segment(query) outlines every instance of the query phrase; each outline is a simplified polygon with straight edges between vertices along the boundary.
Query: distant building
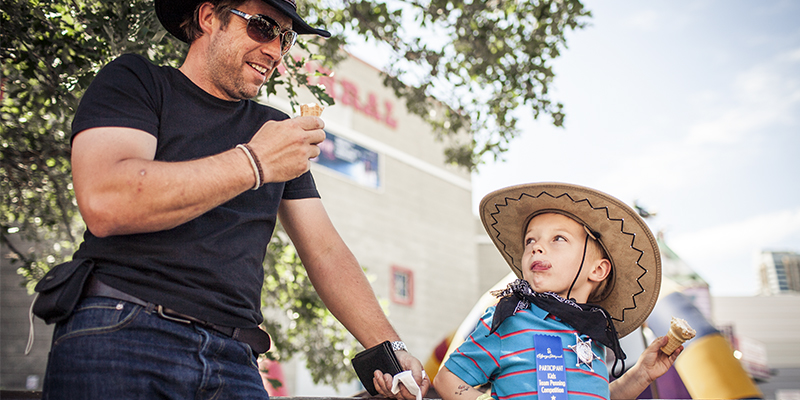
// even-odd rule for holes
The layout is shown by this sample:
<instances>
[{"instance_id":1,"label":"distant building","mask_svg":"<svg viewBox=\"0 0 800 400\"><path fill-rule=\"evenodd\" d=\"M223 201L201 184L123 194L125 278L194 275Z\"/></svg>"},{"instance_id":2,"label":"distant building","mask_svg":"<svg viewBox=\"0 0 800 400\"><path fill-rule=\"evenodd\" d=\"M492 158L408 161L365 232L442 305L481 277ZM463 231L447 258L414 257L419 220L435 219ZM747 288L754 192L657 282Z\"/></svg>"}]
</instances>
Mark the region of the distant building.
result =
<instances>
[{"instance_id":1,"label":"distant building","mask_svg":"<svg viewBox=\"0 0 800 400\"><path fill-rule=\"evenodd\" d=\"M789 293L796 293L800 292L800 254L793 252L769 251L762 251L758 258L759 272L761 280L761 285L760 290L762 295L773 295Z\"/></svg>"}]
</instances>

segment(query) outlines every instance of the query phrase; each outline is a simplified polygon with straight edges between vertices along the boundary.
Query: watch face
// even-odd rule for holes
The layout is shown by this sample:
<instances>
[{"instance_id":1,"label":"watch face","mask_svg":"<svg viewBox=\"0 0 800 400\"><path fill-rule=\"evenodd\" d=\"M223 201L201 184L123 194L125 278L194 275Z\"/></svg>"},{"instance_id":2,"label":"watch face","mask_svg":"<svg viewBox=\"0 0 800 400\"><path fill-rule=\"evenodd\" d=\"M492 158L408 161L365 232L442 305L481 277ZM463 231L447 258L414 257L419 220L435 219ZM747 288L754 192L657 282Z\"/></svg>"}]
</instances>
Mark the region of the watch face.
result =
<instances>
[{"instance_id":1,"label":"watch face","mask_svg":"<svg viewBox=\"0 0 800 400\"><path fill-rule=\"evenodd\" d=\"M394 341L390 344L392 344L392 349L395 351L406 350L407 352L407 348L403 341Z\"/></svg>"}]
</instances>

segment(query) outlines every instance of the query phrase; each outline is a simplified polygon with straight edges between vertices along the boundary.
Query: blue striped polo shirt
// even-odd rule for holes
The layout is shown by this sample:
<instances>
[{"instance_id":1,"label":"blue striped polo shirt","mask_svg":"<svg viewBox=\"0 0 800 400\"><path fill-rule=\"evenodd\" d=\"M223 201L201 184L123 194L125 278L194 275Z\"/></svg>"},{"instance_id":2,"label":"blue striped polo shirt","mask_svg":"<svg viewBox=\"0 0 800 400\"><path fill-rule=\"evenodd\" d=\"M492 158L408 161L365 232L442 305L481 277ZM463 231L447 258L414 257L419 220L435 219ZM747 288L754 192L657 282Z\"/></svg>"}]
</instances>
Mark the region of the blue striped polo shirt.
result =
<instances>
[{"instance_id":1,"label":"blue striped polo shirt","mask_svg":"<svg viewBox=\"0 0 800 400\"><path fill-rule=\"evenodd\" d=\"M598 343L592 342L592 351L602 359L591 362L592 372L586 364L577 365L577 357L574 351L567 346L576 344L576 330L551 316L545 311L531 304L529 309L518 311L503 322L497 331L487 337L490 329L495 307L489 307L473 332L450 356L445 365L450 371L472 387L492 382L492 397L499 400L514 399L538 399L537 372L534 343L534 335L539 334L556 336L561 339L567 376L567 388L569 399L590 400L609 399L609 389L608 370L605 361L605 347ZM588 337L582 336L585 342Z\"/></svg>"}]
</instances>

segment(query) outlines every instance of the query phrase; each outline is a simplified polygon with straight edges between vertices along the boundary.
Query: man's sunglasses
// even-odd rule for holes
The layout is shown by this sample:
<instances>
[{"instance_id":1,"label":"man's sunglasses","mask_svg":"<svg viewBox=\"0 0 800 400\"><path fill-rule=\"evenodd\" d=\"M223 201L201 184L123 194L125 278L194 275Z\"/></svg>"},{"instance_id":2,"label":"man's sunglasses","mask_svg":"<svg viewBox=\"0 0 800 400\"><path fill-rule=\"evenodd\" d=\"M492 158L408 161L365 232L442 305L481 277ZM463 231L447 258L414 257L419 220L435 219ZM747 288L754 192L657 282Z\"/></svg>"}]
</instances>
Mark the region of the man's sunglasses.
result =
<instances>
[{"instance_id":1,"label":"man's sunglasses","mask_svg":"<svg viewBox=\"0 0 800 400\"><path fill-rule=\"evenodd\" d=\"M250 38L261 43L268 43L280 37L281 56L285 56L295 43L297 37L297 33L289 29L282 31L280 25L273 19L263 14L253 15L248 14L235 9L229 10L236 15L241 17L247 20L247 26L246 30Z\"/></svg>"}]
</instances>

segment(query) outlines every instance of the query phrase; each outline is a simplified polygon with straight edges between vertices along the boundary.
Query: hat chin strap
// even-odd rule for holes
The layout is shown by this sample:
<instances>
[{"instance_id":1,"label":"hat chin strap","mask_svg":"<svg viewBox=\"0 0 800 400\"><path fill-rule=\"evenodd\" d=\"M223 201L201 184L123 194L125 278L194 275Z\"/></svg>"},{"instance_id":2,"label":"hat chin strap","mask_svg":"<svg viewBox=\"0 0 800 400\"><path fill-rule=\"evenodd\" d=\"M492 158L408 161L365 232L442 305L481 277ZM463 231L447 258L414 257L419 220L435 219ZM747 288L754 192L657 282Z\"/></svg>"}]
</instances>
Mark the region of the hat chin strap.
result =
<instances>
[{"instance_id":1,"label":"hat chin strap","mask_svg":"<svg viewBox=\"0 0 800 400\"><path fill-rule=\"evenodd\" d=\"M585 237L583 253L580 266L578 271L574 279L573 280L571 285L565 298L575 301L575 299L571 298L570 295L572 290L580 275L583 266L585 261L585 257L587 252L587 248L589 236L588 232L586 237Z\"/></svg>"},{"instance_id":2,"label":"hat chin strap","mask_svg":"<svg viewBox=\"0 0 800 400\"><path fill-rule=\"evenodd\" d=\"M607 311L603 310L607 318L607 320L611 330L611 335L614 339L612 343L612 349L615 355L614 363L611 369L611 375L618 379L625 370L625 360L626 356L623 351L620 344L614 323ZM568 291L566 298L577 303L576 299L570 298L571 292L580 274L585 261L589 237L592 235L587 232L587 235L585 239L583 253L581 263L578 271ZM621 369L619 373L615 371L618 362L621 362ZM587 299L587 305L588 303L588 297Z\"/></svg>"}]
</instances>

